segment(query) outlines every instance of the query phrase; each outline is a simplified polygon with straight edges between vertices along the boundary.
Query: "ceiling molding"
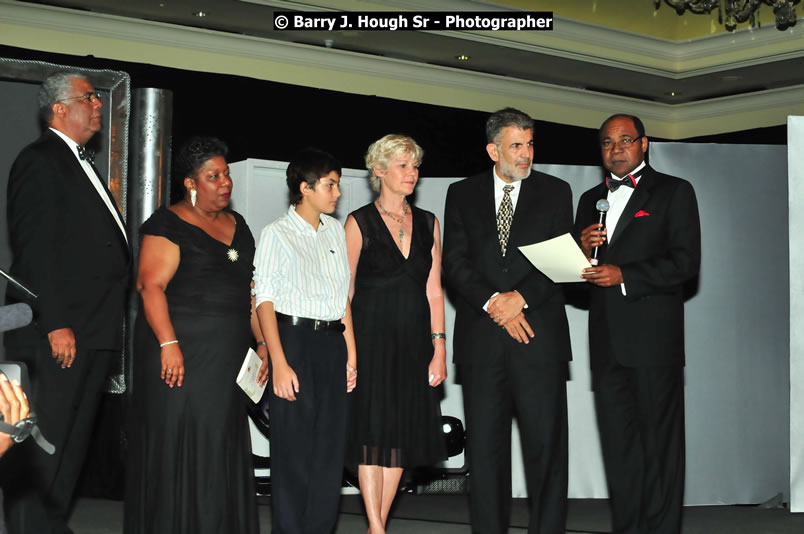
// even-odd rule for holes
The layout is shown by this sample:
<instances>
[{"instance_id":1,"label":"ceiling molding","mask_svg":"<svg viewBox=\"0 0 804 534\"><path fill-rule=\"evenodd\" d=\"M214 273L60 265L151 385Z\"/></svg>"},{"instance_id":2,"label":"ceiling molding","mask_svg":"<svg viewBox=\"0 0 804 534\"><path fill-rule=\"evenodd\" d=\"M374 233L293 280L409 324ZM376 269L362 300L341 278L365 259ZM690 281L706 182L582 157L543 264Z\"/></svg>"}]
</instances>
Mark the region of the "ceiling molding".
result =
<instances>
[{"instance_id":1,"label":"ceiling molding","mask_svg":"<svg viewBox=\"0 0 804 534\"><path fill-rule=\"evenodd\" d=\"M744 113L774 113L778 111L785 111L784 116L791 114L796 108L799 115L804 109L804 85L769 90L743 95L725 97L699 102L686 103L672 107L672 115L675 120L680 122L697 120L716 119L725 116Z\"/></svg>"},{"instance_id":2,"label":"ceiling molding","mask_svg":"<svg viewBox=\"0 0 804 534\"><path fill-rule=\"evenodd\" d=\"M770 25L760 28L748 28L685 41L664 39L611 28L554 15L554 30L550 32L504 32L432 31L428 33L591 63L669 78L675 80L771 62L804 57L804 27L796 26L782 32ZM333 11L347 10L355 5L354 0L311 0L298 2L291 0L238 0L245 2L287 9ZM432 2L428 0L365 0L357 3L365 12L377 7L402 11L434 11ZM516 8L479 0L469 0L470 10L523 11ZM438 11L467 11L467 0L443 0L438 3Z\"/></svg>"},{"instance_id":3,"label":"ceiling molding","mask_svg":"<svg viewBox=\"0 0 804 534\"><path fill-rule=\"evenodd\" d=\"M553 32L478 32L432 31L437 34L541 54L546 54L674 79L678 79L800 57L804 57L804 28L795 27L783 33L772 27L721 34L684 42L679 42L622 31L555 16Z\"/></svg>"},{"instance_id":4,"label":"ceiling molding","mask_svg":"<svg viewBox=\"0 0 804 534\"><path fill-rule=\"evenodd\" d=\"M70 33L87 43L83 53L99 53L96 37L124 43L126 50L140 55L138 59L115 57L111 58L246 76L293 84L469 109L490 111L508 102L521 107L540 120L596 128L601 120L613 112L627 110L642 117L655 136L675 139L784 123L787 114L804 114L804 86L766 91L687 104L671 105L494 75L326 48L121 17L29 4L10 4L3 1L0 5L0 24ZM4 44L20 46L7 40L7 35L23 34L34 43L42 42L29 30L18 32L0 30ZM165 48L183 50L180 62L164 63ZM283 64L292 68L292 75L276 75L271 65ZM225 59L223 68L216 64L209 66L212 57ZM231 58L252 58L259 63L236 61ZM29 48L42 49L27 42Z\"/></svg>"}]
</instances>

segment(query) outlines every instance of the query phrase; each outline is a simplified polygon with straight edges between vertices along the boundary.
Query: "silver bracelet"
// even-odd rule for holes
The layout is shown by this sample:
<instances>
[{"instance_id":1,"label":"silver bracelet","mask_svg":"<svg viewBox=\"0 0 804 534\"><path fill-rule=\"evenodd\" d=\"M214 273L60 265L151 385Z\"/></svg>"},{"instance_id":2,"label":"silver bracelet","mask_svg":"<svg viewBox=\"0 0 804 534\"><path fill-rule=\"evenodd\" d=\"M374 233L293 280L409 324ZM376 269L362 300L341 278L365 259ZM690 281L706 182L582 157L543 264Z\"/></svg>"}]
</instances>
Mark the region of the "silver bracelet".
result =
<instances>
[{"instance_id":1,"label":"silver bracelet","mask_svg":"<svg viewBox=\"0 0 804 534\"><path fill-rule=\"evenodd\" d=\"M437 333L432 333L431 336L432 339L446 339L446 334L441 332L435 332Z\"/></svg>"},{"instance_id":2,"label":"silver bracelet","mask_svg":"<svg viewBox=\"0 0 804 534\"><path fill-rule=\"evenodd\" d=\"M169 341L159 344L160 348L162 348L168 345L174 344L178 344L179 342L177 339L175 340Z\"/></svg>"},{"instance_id":3,"label":"silver bracelet","mask_svg":"<svg viewBox=\"0 0 804 534\"><path fill-rule=\"evenodd\" d=\"M259 346L267 346L265 341L258 341L257 344Z\"/></svg>"}]
</instances>

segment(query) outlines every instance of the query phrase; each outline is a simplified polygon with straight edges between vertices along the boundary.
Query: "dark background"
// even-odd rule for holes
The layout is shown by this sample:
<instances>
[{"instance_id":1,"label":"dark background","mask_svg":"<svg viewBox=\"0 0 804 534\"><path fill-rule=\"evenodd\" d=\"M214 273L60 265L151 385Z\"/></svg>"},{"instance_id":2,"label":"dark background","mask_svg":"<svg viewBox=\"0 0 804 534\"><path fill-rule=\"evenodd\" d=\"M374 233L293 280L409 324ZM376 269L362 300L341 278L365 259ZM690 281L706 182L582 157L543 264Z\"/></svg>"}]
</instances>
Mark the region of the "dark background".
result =
<instances>
[{"instance_id":1,"label":"dark background","mask_svg":"<svg viewBox=\"0 0 804 534\"><path fill-rule=\"evenodd\" d=\"M44 61L74 66L125 71L130 75L132 89L152 87L173 91L173 138L175 147L190 135L213 135L225 141L230 147L229 162L252 158L287 161L295 151L306 146L315 146L330 152L340 159L345 167L364 168L363 156L370 143L388 133L404 133L412 136L426 150L421 175L457 177L473 174L491 165L485 150L484 123L488 113L360 95L266 81L240 76L213 74L84 56L53 54L0 45L0 57ZM589 165L598 165L600 161L596 130L536 120L535 161L539 163ZM680 140L685 142L710 143L786 144L786 125ZM612 109L612 113L629 111Z\"/></svg>"}]
</instances>

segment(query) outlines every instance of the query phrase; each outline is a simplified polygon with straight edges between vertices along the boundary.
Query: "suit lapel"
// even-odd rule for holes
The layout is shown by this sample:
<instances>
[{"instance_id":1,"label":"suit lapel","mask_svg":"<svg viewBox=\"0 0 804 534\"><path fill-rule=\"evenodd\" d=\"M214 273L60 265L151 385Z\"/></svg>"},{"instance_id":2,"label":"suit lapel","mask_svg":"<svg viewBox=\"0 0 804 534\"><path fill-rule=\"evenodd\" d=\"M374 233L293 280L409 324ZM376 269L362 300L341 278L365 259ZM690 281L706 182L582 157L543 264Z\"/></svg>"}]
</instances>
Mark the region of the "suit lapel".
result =
<instances>
[{"instance_id":1,"label":"suit lapel","mask_svg":"<svg viewBox=\"0 0 804 534\"><path fill-rule=\"evenodd\" d=\"M501 256L501 251L498 242L497 213L495 199L495 178L492 170L483 179L481 185L481 190L476 198L479 200L479 207L478 218L482 227L483 232L489 232L495 236L494 242L497 243L497 253Z\"/></svg>"},{"instance_id":2,"label":"suit lapel","mask_svg":"<svg viewBox=\"0 0 804 534\"><path fill-rule=\"evenodd\" d=\"M123 222L115 201L96 168L91 164L96 175L94 179L99 180L106 195L110 198L117 214L112 214L94 187L81 164L76 158L70 147L57 135L48 129L46 133L51 136L58 147L64 163L70 171L79 188L83 191L82 195L89 205L95 209L99 209L102 217L106 219L113 227L113 231L117 235L119 242L125 253L126 258L130 258L129 246L118 225L114 218L116 215Z\"/></svg>"},{"instance_id":3,"label":"suit lapel","mask_svg":"<svg viewBox=\"0 0 804 534\"><path fill-rule=\"evenodd\" d=\"M532 174L526 179L520 181L520 190L518 196L516 208L514 212L509 239L509 250L514 242L518 242L516 239L523 225L527 226L526 220L529 214L538 210L538 203L540 199L537 192L538 188L538 177L533 170Z\"/></svg>"},{"instance_id":4,"label":"suit lapel","mask_svg":"<svg viewBox=\"0 0 804 534\"><path fill-rule=\"evenodd\" d=\"M90 164L95 174L95 179L99 180L106 195L114 209L114 215L109 211L107 206L104 204L105 211L109 214L113 224L114 224L120 235L121 241L127 249L128 247L127 241L119 230L120 228L117 222L114 218L116 217L124 229L126 227L125 222L115 199L110 190L95 166L91 161Z\"/></svg>"},{"instance_id":5,"label":"suit lapel","mask_svg":"<svg viewBox=\"0 0 804 534\"><path fill-rule=\"evenodd\" d=\"M637 185L617 223L615 234L609 246L614 247L619 241L620 237L632 222L637 212L644 207L650 198L654 181L653 170L647 165Z\"/></svg>"}]
</instances>

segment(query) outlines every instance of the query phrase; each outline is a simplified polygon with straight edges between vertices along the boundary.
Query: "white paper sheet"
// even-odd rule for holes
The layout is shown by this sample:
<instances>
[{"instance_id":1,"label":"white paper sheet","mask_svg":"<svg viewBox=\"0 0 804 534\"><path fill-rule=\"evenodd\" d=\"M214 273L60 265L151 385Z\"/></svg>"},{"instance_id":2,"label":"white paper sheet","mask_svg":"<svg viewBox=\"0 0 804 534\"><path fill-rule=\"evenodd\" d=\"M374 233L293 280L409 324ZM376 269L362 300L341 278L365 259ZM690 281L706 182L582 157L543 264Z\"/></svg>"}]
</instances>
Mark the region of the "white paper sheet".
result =
<instances>
[{"instance_id":1,"label":"white paper sheet","mask_svg":"<svg viewBox=\"0 0 804 534\"><path fill-rule=\"evenodd\" d=\"M580 248L569 233L541 242L518 248L535 267L554 282L559 283L582 282L581 273L583 269L591 266Z\"/></svg>"},{"instance_id":2,"label":"white paper sheet","mask_svg":"<svg viewBox=\"0 0 804 534\"><path fill-rule=\"evenodd\" d=\"M238 385L255 404L259 402L264 392L265 385L260 386L257 381L257 375L261 364L261 360L257 354L253 349L249 348L236 379Z\"/></svg>"}]
</instances>

